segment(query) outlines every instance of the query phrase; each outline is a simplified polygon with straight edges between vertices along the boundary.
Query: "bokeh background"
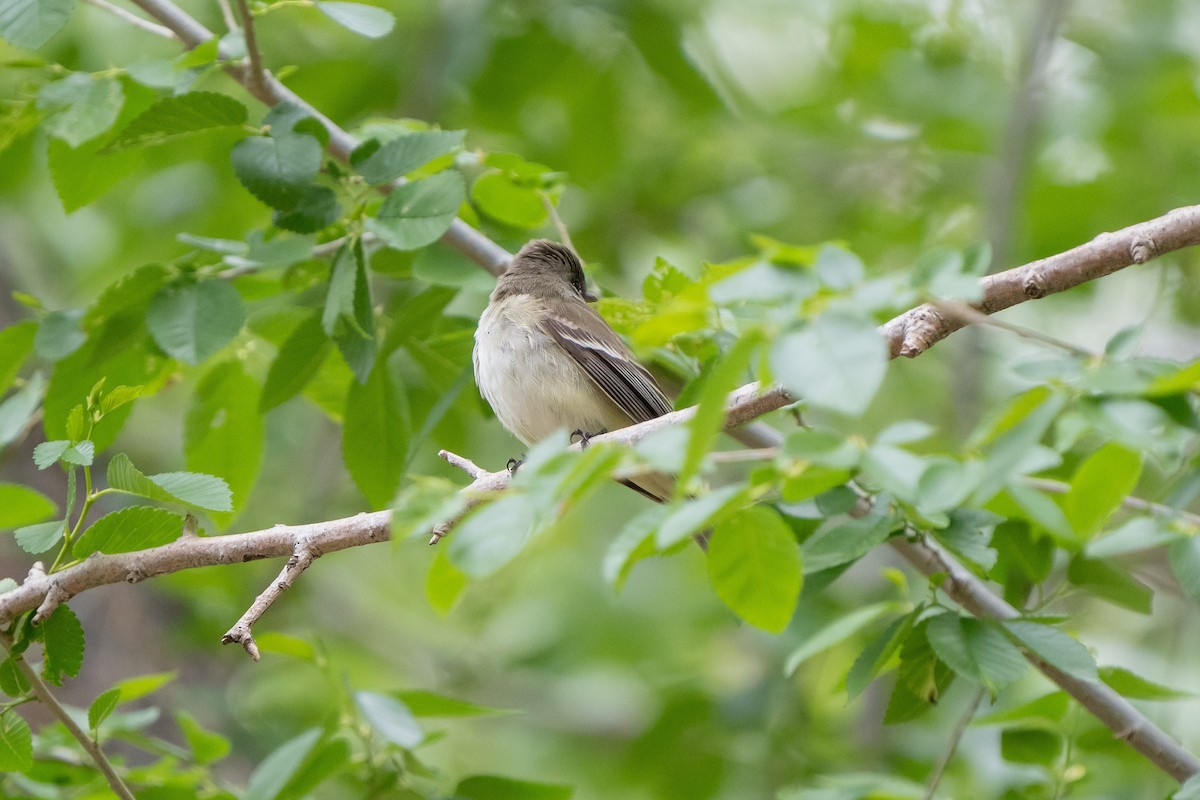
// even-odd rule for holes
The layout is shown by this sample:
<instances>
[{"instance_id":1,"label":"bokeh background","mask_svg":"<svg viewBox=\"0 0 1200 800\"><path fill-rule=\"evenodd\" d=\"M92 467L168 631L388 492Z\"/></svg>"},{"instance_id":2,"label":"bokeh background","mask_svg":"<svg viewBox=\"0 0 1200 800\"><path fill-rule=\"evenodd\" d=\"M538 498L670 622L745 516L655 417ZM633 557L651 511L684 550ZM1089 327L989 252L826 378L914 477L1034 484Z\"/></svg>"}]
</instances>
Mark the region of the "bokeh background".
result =
<instances>
[{"instance_id":1,"label":"bokeh background","mask_svg":"<svg viewBox=\"0 0 1200 800\"><path fill-rule=\"evenodd\" d=\"M279 4L258 23L265 60L298 93L346 128L380 117L414 118L467 133L467 148L516 153L566 174L560 211L595 280L608 292L633 297L659 255L687 272L750 252L752 233L800 244L837 240L863 257L871 273L904 272L925 249L990 240L999 270L1064 250L1095 236L1194 202L1200 191L1200 7L1186 0L1005 1L582 0L385 0L397 29L380 41L357 37L305 5ZM619 593L602 580L601 564L611 536L639 507L640 498L613 486L588 499L502 573L469 586L454 609L442 615L429 601L426 576L435 553L419 538L331 555L320 560L257 626L317 642L338 681L357 689L425 688L516 712L443 724L449 735L421 751L448 776L484 771L576 785L579 798L756 798L818 785L830 776L870 772L923 781L971 690L957 686L927 719L891 728L880 725L886 685L848 702L840 681L865 640L850 640L785 678L783 660L810 632L848 607L904 594L883 572L901 566L890 554L874 554L824 592L806 594L791 629L776 638L739 623L708 589L700 552L640 564ZM52 309L81 307L120 275L187 250L177 234L236 239L270 223L270 212L235 180L228 158L232 135L192 138L151 149L98 202L66 215L47 169L45 138L8 121L0 142L0 325L28 314L9 294L27 291ZM218 640L281 566L264 563L202 570L89 592L72 603L87 629L88 664L62 695L81 707L118 678L176 669L180 675L153 702L191 713L235 742L216 772L236 785L278 743L337 714L336 687L311 664L271 652L258 665ZM1194 359L1200 292L1194 253L1182 252L1005 316L1096 350L1124 326L1146 322L1141 353ZM1023 386L1009 367L1038 348L993 330L957 335L915 361L892 364L886 386L864 419L828 422L869 435L897 419L922 418L938 428L931 449L959 444L990 401ZM340 427L312 404L298 399L269 414L262 475L230 531L342 517L367 508L339 459ZM1151 617L1096 603L1076 609L1083 638L1101 658L1181 689L1200 692L1194 610L1168 592L1157 596ZM74 69L95 71L176 56L178 48L85 4L41 53ZM462 400L414 455L412 473L463 479L435 458L443 446L495 469L519 451L467 385ZM190 372L179 384L138 405L117 446L150 472L182 469L182 431ZM415 273L460 289L448 312L470 330L492 280L445 250L430 266L396 253L377 254L378 291ZM994 728L977 727L966 734L947 797L996 797L1032 781L1030 771L999 762ZM1163 797L1171 783L1137 761L1117 757L1091 797ZM0 476L63 497L63 475L31 466L36 433L3 452ZM1147 709L1188 744L1200 742L1195 702L1178 701ZM11 64L0 71L0 95L26 98L37 70ZM31 559L3 538L0 575L22 576ZM224 29L214 3L183 4L211 28ZM200 87L228 91L257 107L231 80L212 74ZM514 251L529 234L494 227L490 233ZM1034 697L1048 687L1030 676L1016 696ZM0 44L0 60L27 56Z\"/></svg>"}]
</instances>

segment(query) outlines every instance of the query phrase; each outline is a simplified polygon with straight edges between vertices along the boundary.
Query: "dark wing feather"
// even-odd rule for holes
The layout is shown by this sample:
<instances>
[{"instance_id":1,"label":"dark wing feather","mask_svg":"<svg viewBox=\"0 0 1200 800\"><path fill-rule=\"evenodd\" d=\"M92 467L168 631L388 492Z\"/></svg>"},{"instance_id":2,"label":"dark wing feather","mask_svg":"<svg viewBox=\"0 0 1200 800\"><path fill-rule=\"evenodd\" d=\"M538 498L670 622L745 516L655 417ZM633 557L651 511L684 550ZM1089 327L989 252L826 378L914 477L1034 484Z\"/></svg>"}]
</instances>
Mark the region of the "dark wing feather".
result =
<instances>
[{"instance_id":1,"label":"dark wing feather","mask_svg":"<svg viewBox=\"0 0 1200 800\"><path fill-rule=\"evenodd\" d=\"M673 411L672 406L647 370L637 362L623 341L593 309L582 303L557 306L553 313L544 317L543 328L565 352L569 354L599 388L637 424Z\"/></svg>"}]
</instances>

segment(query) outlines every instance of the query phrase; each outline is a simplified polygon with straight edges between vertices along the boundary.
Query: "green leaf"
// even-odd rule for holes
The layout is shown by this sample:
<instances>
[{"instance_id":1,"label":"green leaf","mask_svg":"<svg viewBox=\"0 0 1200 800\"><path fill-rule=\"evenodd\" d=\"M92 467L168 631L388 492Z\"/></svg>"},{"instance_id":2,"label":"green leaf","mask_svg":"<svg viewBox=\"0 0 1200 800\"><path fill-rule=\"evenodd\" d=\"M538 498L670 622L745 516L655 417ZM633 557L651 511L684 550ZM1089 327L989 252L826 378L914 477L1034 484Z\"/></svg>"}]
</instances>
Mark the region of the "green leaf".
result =
<instances>
[{"instance_id":1,"label":"green leaf","mask_svg":"<svg viewBox=\"0 0 1200 800\"><path fill-rule=\"evenodd\" d=\"M421 180L408 183L395 189L382 204L375 217L366 220L365 227L386 244L400 250L418 249L434 242L444 234L455 217L465 196L465 190L462 178L457 172L442 172Z\"/></svg>"},{"instance_id":2,"label":"green leaf","mask_svg":"<svg viewBox=\"0 0 1200 800\"><path fill-rule=\"evenodd\" d=\"M993 694L1022 676L1028 667L1028 663L1017 648L1007 639L996 624L991 621L960 617L957 613L943 613L929 621L927 634L930 643L938 657L960 675L982 685Z\"/></svg>"},{"instance_id":3,"label":"green leaf","mask_svg":"<svg viewBox=\"0 0 1200 800\"><path fill-rule=\"evenodd\" d=\"M232 511L231 493L224 480L212 476L187 472L164 473L148 476L139 471L125 454L117 454L109 463L107 471L107 482L111 489L161 501L182 503L206 510L219 511Z\"/></svg>"},{"instance_id":4,"label":"green leaf","mask_svg":"<svg viewBox=\"0 0 1200 800\"><path fill-rule=\"evenodd\" d=\"M868 407L882 382L888 363L887 345L869 318L840 312L827 312L803 329L785 334L777 340L771 351L771 369L779 381L797 397L804 398L814 406L853 416L861 415Z\"/></svg>"},{"instance_id":5,"label":"green leaf","mask_svg":"<svg viewBox=\"0 0 1200 800\"><path fill-rule=\"evenodd\" d=\"M463 572L474 577L485 577L495 572L517 556L532 533L536 520L534 503L523 493L508 492L498 499L476 510L457 526L449 539L449 555L452 563Z\"/></svg>"},{"instance_id":6,"label":"green leaf","mask_svg":"<svg viewBox=\"0 0 1200 800\"><path fill-rule=\"evenodd\" d=\"M151 694L172 681L177 677L177 672L171 672L157 673L138 676L122 680L112 687L120 693L120 703L131 702Z\"/></svg>"},{"instance_id":7,"label":"green leaf","mask_svg":"<svg viewBox=\"0 0 1200 800\"><path fill-rule=\"evenodd\" d=\"M194 761L201 765L207 765L220 760L227 756L231 750L231 743L227 738L220 734L206 730L189 714L183 711L179 711L175 713L176 721L193 756Z\"/></svg>"},{"instance_id":8,"label":"green leaf","mask_svg":"<svg viewBox=\"0 0 1200 800\"><path fill-rule=\"evenodd\" d=\"M39 356L50 361L59 361L77 350L86 341L86 335L81 328L82 309L71 309L51 312L43 319L38 327L34 340L34 350Z\"/></svg>"},{"instance_id":9,"label":"green leaf","mask_svg":"<svg viewBox=\"0 0 1200 800\"><path fill-rule=\"evenodd\" d=\"M38 326L33 320L26 320L0 329L0 396L9 389L33 349L33 345Z\"/></svg>"},{"instance_id":10,"label":"green leaf","mask_svg":"<svg viewBox=\"0 0 1200 800\"><path fill-rule=\"evenodd\" d=\"M162 98L136 117L103 149L105 153L129 148L156 145L181 136L213 128L243 125L247 117L247 109L241 102L223 93L204 91L197 91Z\"/></svg>"},{"instance_id":11,"label":"green leaf","mask_svg":"<svg viewBox=\"0 0 1200 800\"><path fill-rule=\"evenodd\" d=\"M314 376L327 356L332 343L324 331L320 315L314 312L305 317L282 344L276 357L270 366L260 400L260 411L265 412L285 402L300 392Z\"/></svg>"},{"instance_id":12,"label":"green leaf","mask_svg":"<svg viewBox=\"0 0 1200 800\"><path fill-rule=\"evenodd\" d=\"M656 504L646 508L626 524L610 544L602 563L602 576L618 592L623 586L635 564L654 555L657 551L655 540L655 535L669 512L667 506Z\"/></svg>"},{"instance_id":13,"label":"green leaf","mask_svg":"<svg viewBox=\"0 0 1200 800\"><path fill-rule=\"evenodd\" d=\"M0 772L25 772L33 767L33 756L32 735L27 723L11 708L0 713Z\"/></svg>"},{"instance_id":14,"label":"green leaf","mask_svg":"<svg viewBox=\"0 0 1200 800\"><path fill-rule=\"evenodd\" d=\"M375 365L377 348L375 321L361 240L356 240L340 249L334 261L322 319L323 328L336 342L346 362L351 368L359 384L366 382Z\"/></svg>"},{"instance_id":15,"label":"green leaf","mask_svg":"<svg viewBox=\"0 0 1200 800\"><path fill-rule=\"evenodd\" d=\"M95 77L87 73L75 72L62 79L44 85L38 94L38 108L47 114L42 124L46 131L74 149L108 131L116 122L124 101L123 87L121 81L111 77Z\"/></svg>"},{"instance_id":16,"label":"green leaf","mask_svg":"<svg viewBox=\"0 0 1200 800\"><path fill-rule=\"evenodd\" d=\"M393 692L394 695L402 701L414 717L466 717L504 714L511 713L506 709L496 708L476 704L428 691L419 689Z\"/></svg>"},{"instance_id":17,"label":"green leaf","mask_svg":"<svg viewBox=\"0 0 1200 800\"><path fill-rule=\"evenodd\" d=\"M1095 681L1099 680L1095 661L1090 652L1079 642L1059 629L1032 621L1013 620L1001 623L1027 649L1054 667L1082 680Z\"/></svg>"},{"instance_id":18,"label":"green leaf","mask_svg":"<svg viewBox=\"0 0 1200 800\"><path fill-rule=\"evenodd\" d=\"M74 7L74 0L6 0L0 7L0 36L15 47L32 50L40 47L64 26Z\"/></svg>"},{"instance_id":19,"label":"green leaf","mask_svg":"<svg viewBox=\"0 0 1200 800\"><path fill-rule=\"evenodd\" d=\"M954 672L936 656L928 639L928 622L920 622L905 639L900 650L899 663L895 682L884 717L884 724L894 724L914 719L928 712L938 701L942 694L954 679Z\"/></svg>"},{"instance_id":20,"label":"green leaf","mask_svg":"<svg viewBox=\"0 0 1200 800\"><path fill-rule=\"evenodd\" d=\"M185 421L184 446L189 470L222 477L226 482L232 494L234 508L240 509L244 506L258 475L263 455L265 434L263 420L259 408L259 384L247 374L240 361L231 360L214 366L196 385Z\"/></svg>"},{"instance_id":21,"label":"green leaf","mask_svg":"<svg viewBox=\"0 0 1200 800\"><path fill-rule=\"evenodd\" d=\"M425 734L408 708L402 701L392 696L364 691L359 691L354 694L355 703L374 731L380 735L387 741L405 749L411 749L424 742Z\"/></svg>"},{"instance_id":22,"label":"green leaf","mask_svg":"<svg viewBox=\"0 0 1200 800\"><path fill-rule=\"evenodd\" d=\"M65 532L66 520L58 520L39 524L24 526L14 531L15 539L18 545L28 553L37 554L47 551L57 543L63 536Z\"/></svg>"},{"instance_id":23,"label":"green leaf","mask_svg":"<svg viewBox=\"0 0 1200 800\"><path fill-rule=\"evenodd\" d=\"M1116 692L1129 699L1144 700L1169 700L1192 697L1193 693L1172 688L1147 679L1123 668L1117 667L1104 667L1099 670L1100 679Z\"/></svg>"},{"instance_id":24,"label":"green leaf","mask_svg":"<svg viewBox=\"0 0 1200 800\"><path fill-rule=\"evenodd\" d=\"M784 675L792 675L798 667L810 658L841 643L852 636L887 612L895 610L895 603L878 603L858 609L837 617L828 624L809 635L802 644L790 653L785 663Z\"/></svg>"},{"instance_id":25,"label":"green leaf","mask_svg":"<svg viewBox=\"0 0 1200 800\"><path fill-rule=\"evenodd\" d=\"M1021 705L977 717L972 721L972 725L1006 724L1016 722L1042 721L1057 722L1064 718L1069 708L1070 698L1064 691L1055 691Z\"/></svg>"},{"instance_id":26,"label":"green leaf","mask_svg":"<svg viewBox=\"0 0 1200 800\"><path fill-rule=\"evenodd\" d=\"M1068 565L1067 578L1073 584L1087 588L1097 596L1140 613L1149 614L1152 609L1153 593L1150 588L1108 562L1076 556Z\"/></svg>"},{"instance_id":27,"label":"green leaf","mask_svg":"<svg viewBox=\"0 0 1200 800\"><path fill-rule=\"evenodd\" d=\"M297 736L281 745L264 759L250 776L246 789L242 796L242 800L276 800L289 782L297 773L322 737L322 730L313 728Z\"/></svg>"},{"instance_id":28,"label":"green leaf","mask_svg":"<svg viewBox=\"0 0 1200 800\"><path fill-rule=\"evenodd\" d=\"M299 637L273 631L269 631L255 637L260 651L281 654L312 662L316 661L316 650L311 643Z\"/></svg>"},{"instance_id":29,"label":"green leaf","mask_svg":"<svg viewBox=\"0 0 1200 800\"><path fill-rule=\"evenodd\" d=\"M41 402L46 383L41 373L35 373L23 388L14 393L0 404L0 448L6 447L20 436Z\"/></svg>"},{"instance_id":30,"label":"green leaf","mask_svg":"<svg viewBox=\"0 0 1200 800\"><path fill-rule=\"evenodd\" d=\"M228 344L240 331L245 319L245 312L240 294L229 282L221 280L207 280L197 283L173 285L160 290L151 301L146 311L146 323L155 342L168 354L186 363L197 364L207 359Z\"/></svg>"},{"instance_id":31,"label":"green leaf","mask_svg":"<svg viewBox=\"0 0 1200 800\"><path fill-rule=\"evenodd\" d=\"M1099 449L1081 464L1071 482L1071 488L1064 499L1064 509L1077 537L1081 542L1089 539L1102 528L1108 519L1135 487L1140 476L1143 456L1111 441Z\"/></svg>"},{"instance_id":32,"label":"green leaf","mask_svg":"<svg viewBox=\"0 0 1200 800\"><path fill-rule=\"evenodd\" d=\"M678 475L677 487L685 487L699 470L704 458L712 448L723 427L727 398L730 391L741 384L752 354L759 342L759 336L755 334L741 336L709 372L705 379L697 401L698 407L695 415L687 424L689 435L685 461Z\"/></svg>"},{"instance_id":33,"label":"green leaf","mask_svg":"<svg viewBox=\"0 0 1200 800\"><path fill-rule=\"evenodd\" d=\"M315 178L321 165L323 147L313 135L284 133L280 135L250 137L235 143L231 153L234 172L240 182L257 198L273 208L283 211L290 211L298 204Z\"/></svg>"},{"instance_id":34,"label":"green leaf","mask_svg":"<svg viewBox=\"0 0 1200 800\"><path fill-rule=\"evenodd\" d=\"M1011 728L1001 731L1001 757L1010 763L1053 765L1059 757L1064 744L1062 736L1057 733L1038 728Z\"/></svg>"},{"instance_id":35,"label":"green leaf","mask_svg":"<svg viewBox=\"0 0 1200 800\"><path fill-rule=\"evenodd\" d=\"M835 290L846 290L861 282L864 276L865 268L860 258L855 254L841 247L825 243L819 250L813 269L825 285Z\"/></svg>"},{"instance_id":36,"label":"green leaf","mask_svg":"<svg viewBox=\"0 0 1200 800\"><path fill-rule=\"evenodd\" d=\"M1171 800L1200 800L1200 775L1194 775L1182 784L1180 788L1171 796Z\"/></svg>"},{"instance_id":37,"label":"green leaf","mask_svg":"<svg viewBox=\"0 0 1200 800\"><path fill-rule=\"evenodd\" d=\"M131 552L167 544L179 538L182 533L184 519L181 515L161 508L146 506L132 506L104 515L89 526L73 545L74 557L82 559L94 552L111 553Z\"/></svg>"},{"instance_id":38,"label":"green leaf","mask_svg":"<svg viewBox=\"0 0 1200 800\"><path fill-rule=\"evenodd\" d=\"M1182 590L1195 602L1200 604L1200 539L1193 536L1177 540L1170 545L1168 552L1171 570L1178 581Z\"/></svg>"},{"instance_id":39,"label":"green leaf","mask_svg":"<svg viewBox=\"0 0 1200 800\"><path fill-rule=\"evenodd\" d=\"M0 530L4 530L27 526L45 520L56 513L57 507L52 500L36 490L22 485L10 483L0 483Z\"/></svg>"},{"instance_id":40,"label":"green leaf","mask_svg":"<svg viewBox=\"0 0 1200 800\"><path fill-rule=\"evenodd\" d=\"M115 688L110 688L99 695L91 704L88 711L88 726L94 732L99 726L116 708L120 699L120 691Z\"/></svg>"},{"instance_id":41,"label":"green leaf","mask_svg":"<svg viewBox=\"0 0 1200 800\"><path fill-rule=\"evenodd\" d=\"M327 186L311 185L305 188L292 208L286 211L276 211L273 224L282 229L298 233L314 233L320 231L336 222L341 213L341 207L334 190Z\"/></svg>"},{"instance_id":42,"label":"green leaf","mask_svg":"<svg viewBox=\"0 0 1200 800\"><path fill-rule=\"evenodd\" d=\"M893 520L886 516L871 515L863 517L839 520L831 519L803 544L804 567L807 574L830 568L856 560L887 539L895 526Z\"/></svg>"},{"instance_id":43,"label":"green leaf","mask_svg":"<svg viewBox=\"0 0 1200 800\"><path fill-rule=\"evenodd\" d=\"M509 173L493 169L478 177L471 187L471 200L487 216L501 223L526 230L539 228L547 222L548 212L537 188L515 180Z\"/></svg>"},{"instance_id":44,"label":"green leaf","mask_svg":"<svg viewBox=\"0 0 1200 800\"><path fill-rule=\"evenodd\" d=\"M894 620L877 639L867 646L855 661L846 677L846 688L848 696L852 698L861 693L888 664L904 643L916 624L921 609L917 609Z\"/></svg>"},{"instance_id":45,"label":"green leaf","mask_svg":"<svg viewBox=\"0 0 1200 800\"><path fill-rule=\"evenodd\" d=\"M63 676L76 677L82 665L84 653L84 633L82 625L72 610L67 605L60 605L54 611L42 624L42 632L45 660L43 666L43 677L54 685L61 685Z\"/></svg>"},{"instance_id":46,"label":"green leaf","mask_svg":"<svg viewBox=\"0 0 1200 800\"><path fill-rule=\"evenodd\" d=\"M749 494L745 486L734 484L722 487L698 498L691 498L664 508L669 509L669 515L659 522L653 544L660 550L666 550L698 533L730 509L743 503Z\"/></svg>"},{"instance_id":47,"label":"green leaf","mask_svg":"<svg viewBox=\"0 0 1200 800\"><path fill-rule=\"evenodd\" d=\"M772 508L760 505L744 509L716 525L709 546L707 556L709 579L718 597L745 621L773 633L783 632L790 621L796 606L802 582L802 567L799 547L791 530Z\"/></svg>"},{"instance_id":48,"label":"green leaf","mask_svg":"<svg viewBox=\"0 0 1200 800\"><path fill-rule=\"evenodd\" d=\"M455 789L454 796L462 800L570 800L574 791L571 786L538 783L490 775L475 775L462 780Z\"/></svg>"},{"instance_id":49,"label":"green leaf","mask_svg":"<svg viewBox=\"0 0 1200 800\"><path fill-rule=\"evenodd\" d=\"M10 654L0 663L0 691L12 698L18 698L26 695L32 690L27 678L16 664L14 656ZM15 583L12 588L16 588Z\"/></svg>"},{"instance_id":50,"label":"green leaf","mask_svg":"<svg viewBox=\"0 0 1200 800\"><path fill-rule=\"evenodd\" d=\"M351 154L351 164L367 182L373 185L388 183L408 174L461 145L466 131L449 131L432 130L428 131L414 131L381 144L376 140L368 140Z\"/></svg>"},{"instance_id":51,"label":"green leaf","mask_svg":"<svg viewBox=\"0 0 1200 800\"><path fill-rule=\"evenodd\" d=\"M391 12L381 8L364 4L331 0L315 0L316 7L334 21L353 32L371 38L380 38L390 33L394 26L395 19Z\"/></svg>"},{"instance_id":52,"label":"green leaf","mask_svg":"<svg viewBox=\"0 0 1200 800\"><path fill-rule=\"evenodd\" d=\"M430 565L425 582L425 592L426 598L435 611L444 616L454 608L467 585L467 576L452 563L446 549L440 549Z\"/></svg>"},{"instance_id":53,"label":"green leaf","mask_svg":"<svg viewBox=\"0 0 1200 800\"><path fill-rule=\"evenodd\" d=\"M379 363L364 383L352 382L347 394L342 439L343 461L355 483L373 508L382 508L388 505L396 495L403 474L409 434L409 423L404 393L397 386L394 376L386 363Z\"/></svg>"}]
</instances>

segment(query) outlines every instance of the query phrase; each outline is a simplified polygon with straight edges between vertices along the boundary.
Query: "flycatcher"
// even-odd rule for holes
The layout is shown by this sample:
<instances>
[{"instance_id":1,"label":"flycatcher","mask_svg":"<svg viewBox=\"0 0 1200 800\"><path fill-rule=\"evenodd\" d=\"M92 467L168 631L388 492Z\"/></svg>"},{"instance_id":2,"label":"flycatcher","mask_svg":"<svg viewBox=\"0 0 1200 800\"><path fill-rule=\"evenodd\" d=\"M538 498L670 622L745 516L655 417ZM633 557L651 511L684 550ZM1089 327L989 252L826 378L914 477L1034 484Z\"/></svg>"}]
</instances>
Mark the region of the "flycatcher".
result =
<instances>
[{"instance_id":1,"label":"flycatcher","mask_svg":"<svg viewBox=\"0 0 1200 800\"><path fill-rule=\"evenodd\" d=\"M637 362L625 342L588 303L597 300L587 289L581 261L570 248L542 238L525 244L499 279L476 331L473 358L476 383L504 427L528 446L559 428L589 436L650 420L672 411L672 406L647 370ZM647 474L622 482L657 501L670 499L674 481L667 475Z\"/></svg>"}]
</instances>

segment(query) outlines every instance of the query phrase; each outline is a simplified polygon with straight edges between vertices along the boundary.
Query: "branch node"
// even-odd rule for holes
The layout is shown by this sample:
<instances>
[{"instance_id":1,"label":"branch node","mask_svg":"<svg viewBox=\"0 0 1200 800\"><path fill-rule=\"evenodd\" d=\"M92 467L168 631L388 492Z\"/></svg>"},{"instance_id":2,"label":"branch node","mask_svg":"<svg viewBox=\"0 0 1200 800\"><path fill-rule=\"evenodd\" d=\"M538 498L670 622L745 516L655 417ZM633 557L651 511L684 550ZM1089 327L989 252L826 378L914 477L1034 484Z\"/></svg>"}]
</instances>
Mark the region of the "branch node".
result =
<instances>
[{"instance_id":1,"label":"branch node","mask_svg":"<svg viewBox=\"0 0 1200 800\"><path fill-rule=\"evenodd\" d=\"M48 589L45 597L39 606L33 618L33 624L38 624L47 618L64 602L70 598L70 594L64 590L59 582L56 580L51 582Z\"/></svg>"},{"instance_id":2,"label":"branch node","mask_svg":"<svg viewBox=\"0 0 1200 800\"><path fill-rule=\"evenodd\" d=\"M223 644L237 643L241 645L254 662L259 662L261 659L261 654L255 640L251 633L249 625L242 626L240 622L223 636L221 640Z\"/></svg>"},{"instance_id":3,"label":"branch node","mask_svg":"<svg viewBox=\"0 0 1200 800\"><path fill-rule=\"evenodd\" d=\"M25 581L27 583L34 580L38 580L46 577L45 565L40 561L36 561L30 568Z\"/></svg>"},{"instance_id":4,"label":"branch node","mask_svg":"<svg viewBox=\"0 0 1200 800\"><path fill-rule=\"evenodd\" d=\"M1158 253L1158 248L1154 239L1149 234L1138 234L1131 243L1129 251L1130 257L1135 264L1141 264L1155 257Z\"/></svg>"},{"instance_id":5,"label":"branch node","mask_svg":"<svg viewBox=\"0 0 1200 800\"><path fill-rule=\"evenodd\" d=\"M1048 291L1042 275L1036 272L1029 275L1026 279L1023 285L1023 291L1025 296L1030 299L1041 299L1047 295Z\"/></svg>"},{"instance_id":6,"label":"branch node","mask_svg":"<svg viewBox=\"0 0 1200 800\"><path fill-rule=\"evenodd\" d=\"M489 474L488 471L481 468L469 459L446 450L439 450L438 456L451 465L464 471L471 477L476 480Z\"/></svg>"}]
</instances>

